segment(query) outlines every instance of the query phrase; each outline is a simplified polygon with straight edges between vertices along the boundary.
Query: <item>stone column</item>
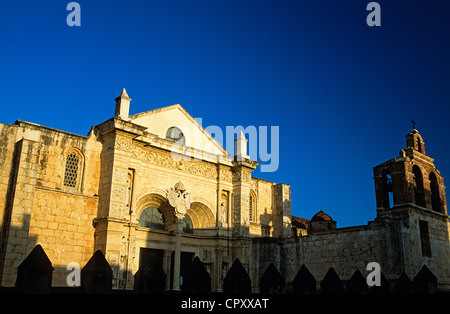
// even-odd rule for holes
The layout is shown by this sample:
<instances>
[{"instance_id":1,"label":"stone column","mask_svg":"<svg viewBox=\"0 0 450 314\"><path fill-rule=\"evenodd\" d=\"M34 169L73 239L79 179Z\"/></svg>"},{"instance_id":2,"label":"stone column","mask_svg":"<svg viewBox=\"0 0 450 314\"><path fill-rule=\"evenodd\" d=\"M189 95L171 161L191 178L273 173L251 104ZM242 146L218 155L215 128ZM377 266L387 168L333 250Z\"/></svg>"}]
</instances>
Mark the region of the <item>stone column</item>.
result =
<instances>
[{"instance_id":1,"label":"stone column","mask_svg":"<svg viewBox=\"0 0 450 314\"><path fill-rule=\"evenodd\" d=\"M183 224L183 219L187 211L190 207L190 194L186 192L184 185L180 181L175 184L174 188L167 189L167 197L169 204L173 207L174 213L177 218L177 227L175 233L176 239L175 246L173 286L172 289L174 291L180 291L180 274L181 252L181 239Z\"/></svg>"},{"instance_id":2,"label":"stone column","mask_svg":"<svg viewBox=\"0 0 450 314\"><path fill-rule=\"evenodd\" d=\"M172 291L180 291L180 274L181 252L181 237L183 225L183 220L182 218L178 218L177 222L176 237L174 261L174 269L173 284Z\"/></svg>"},{"instance_id":3,"label":"stone column","mask_svg":"<svg viewBox=\"0 0 450 314\"><path fill-rule=\"evenodd\" d=\"M214 268L214 291L217 292L222 292L222 261L223 249L220 247L216 247L215 252L215 264L216 264Z\"/></svg>"},{"instance_id":4,"label":"stone column","mask_svg":"<svg viewBox=\"0 0 450 314\"><path fill-rule=\"evenodd\" d=\"M164 250L163 257L163 268L166 275L166 290L170 290L170 274L172 270L171 267L171 256L174 251L170 250Z\"/></svg>"}]
</instances>

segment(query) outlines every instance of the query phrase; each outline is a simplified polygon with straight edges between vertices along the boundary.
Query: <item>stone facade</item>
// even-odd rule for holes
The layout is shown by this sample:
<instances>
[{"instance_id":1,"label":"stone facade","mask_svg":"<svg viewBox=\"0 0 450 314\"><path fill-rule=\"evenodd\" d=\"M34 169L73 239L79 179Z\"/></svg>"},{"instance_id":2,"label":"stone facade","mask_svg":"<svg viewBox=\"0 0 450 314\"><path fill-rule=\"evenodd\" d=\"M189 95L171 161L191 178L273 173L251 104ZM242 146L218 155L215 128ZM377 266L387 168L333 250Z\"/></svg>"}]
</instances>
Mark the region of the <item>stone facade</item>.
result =
<instances>
[{"instance_id":1,"label":"stone facade","mask_svg":"<svg viewBox=\"0 0 450 314\"><path fill-rule=\"evenodd\" d=\"M9 134L2 138L2 149L6 150L0 163L4 166L1 171L2 190L1 194L0 211L2 220L1 249L2 285L14 285L17 266L39 242L52 259L52 263L64 267L72 261L86 262L93 255L94 241L94 229L91 222L97 216L98 202L98 187L101 145L92 133L87 137L72 134L17 120L16 125L0 125L3 134ZM75 187L64 187L65 157L73 153L80 157L77 182ZM55 282L64 282L66 275L60 278L62 272L56 272Z\"/></svg>"},{"instance_id":2,"label":"stone facade","mask_svg":"<svg viewBox=\"0 0 450 314\"><path fill-rule=\"evenodd\" d=\"M211 277L212 291L222 291L224 277L237 258L250 275L253 291L259 291L259 279L272 262L286 280L288 290L300 266L304 263L316 278L322 278L331 266L342 278L347 280L357 268L363 273L367 264L374 261L380 263L384 275L389 279L397 278L403 272L412 277L425 263L438 278L441 289L450 287L450 270L447 262L450 258L448 217L443 178L434 167L432 158L426 155L423 139L415 129L407 135L407 148L400 152L400 156L374 168L374 175L377 205L377 218L366 225L347 228L336 228L336 222L323 212L317 213L311 220L291 216L290 186L252 177L252 172L259 164L249 159L246 150L246 140L243 134L238 134L236 155L232 156L178 104L129 116L130 99L125 90L116 99L115 117L91 128L86 137L18 120L14 125L0 124L0 219L1 225L0 286L14 286L19 265L38 243L42 246L55 269L52 284L56 286L66 286L67 264L75 262L84 267L95 251L101 250L113 271L112 289L133 289L135 274L145 265L155 265L164 271L167 290L180 290L180 278L195 255L199 257Z\"/></svg>"}]
</instances>

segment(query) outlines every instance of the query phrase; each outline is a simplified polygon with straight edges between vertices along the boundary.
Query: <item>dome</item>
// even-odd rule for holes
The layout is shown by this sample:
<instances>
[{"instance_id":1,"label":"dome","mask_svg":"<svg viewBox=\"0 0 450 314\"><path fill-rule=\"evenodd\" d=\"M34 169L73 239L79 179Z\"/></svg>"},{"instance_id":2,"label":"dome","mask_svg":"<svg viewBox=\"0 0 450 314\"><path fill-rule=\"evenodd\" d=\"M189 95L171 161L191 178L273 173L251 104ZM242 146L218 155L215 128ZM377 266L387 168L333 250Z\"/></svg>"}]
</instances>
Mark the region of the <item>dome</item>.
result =
<instances>
[{"instance_id":1,"label":"dome","mask_svg":"<svg viewBox=\"0 0 450 314\"><path fill-rule=\"evenodd\" d=\"M315 214L312 218L311 221L333 221L333 219L327 214L321 210Z\"/></svg>"},{"instance_id":2,"label":"dome","mask_svg":"<svg viewBox=\"0 0 450 314\"><path fill-rule=\"evenodd\" d=\"M336 229L336 221L335 221L327 214L321 210L315 214L312 218L310 222L310 231L313 232L329 232Z\"/></svg>"}]
</instances>

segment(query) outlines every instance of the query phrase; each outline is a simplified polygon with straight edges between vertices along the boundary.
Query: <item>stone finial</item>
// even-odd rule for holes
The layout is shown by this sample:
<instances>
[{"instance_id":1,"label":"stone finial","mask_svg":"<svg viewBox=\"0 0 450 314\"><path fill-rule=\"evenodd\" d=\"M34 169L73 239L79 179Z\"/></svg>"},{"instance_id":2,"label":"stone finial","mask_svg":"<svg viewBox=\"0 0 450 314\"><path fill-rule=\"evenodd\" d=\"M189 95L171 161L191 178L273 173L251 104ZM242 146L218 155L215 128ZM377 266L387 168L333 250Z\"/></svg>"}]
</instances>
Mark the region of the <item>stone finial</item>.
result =
<instances>
[{"instance_id":1,"label":"stone finial","mask_svg":"<svg viewBox=\"0 0 450 314\"><path fill-rule=\"evenodd\" d=\"M236 155L238 161L242 161L250 158L247 153L247 144L248 140L245 137L244 133L241 131L235 140L236 144L236 148L235 157Z\"/></svg>"},{"instance_id":2,"label":"stone finial","mask_svg":"<svg viewBox=\"0 0 450 314\"><path fill-rule=\"evenodd\" d=\"M130 99L125 89L124 87L120 95L115 99L116 103L115 112L115 118L124 119L124 120L128 120L129 111L131 98Z\"/></svg>"}]
</instances>

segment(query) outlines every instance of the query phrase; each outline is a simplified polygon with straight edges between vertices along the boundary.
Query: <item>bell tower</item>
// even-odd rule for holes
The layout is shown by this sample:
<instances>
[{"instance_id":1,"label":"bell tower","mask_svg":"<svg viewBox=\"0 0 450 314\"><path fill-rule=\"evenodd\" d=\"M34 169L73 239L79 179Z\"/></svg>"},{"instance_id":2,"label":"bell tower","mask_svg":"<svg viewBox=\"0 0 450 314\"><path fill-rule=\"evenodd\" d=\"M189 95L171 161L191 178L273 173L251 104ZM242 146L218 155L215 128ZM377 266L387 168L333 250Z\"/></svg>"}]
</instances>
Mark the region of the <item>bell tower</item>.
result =
<instances>
[{"instance_id":1,"label":"bell tower","mask_svg":"<svg viewBox=\"0 0 450 314\"><path fill-rule=\"evenodd\" d=\"M425 154L425 144L422 136L417 129L412 129L406 136L406 147L400 151L399 156L374 167L374 175L376 196L377 210L379 214L383 211L392 209L403 204L412 204L416 207L427 209L443 214L447 215L447 209L445 193L444 178L435 167L433 158Z\"/></svg>"},{"instance_id":2,"label":"bell tower","mask_svg":"<svg viewBox=\"0 0 450 314\"><path fill-rule=\"evenodd\" d=\"M440 272L442 278L450 278L450 270L448 263L450 253L449 238L450 226L445 193L444 178L434 164L434 159L426 154L423 137L415 127L413 122L413 128L406 136L406 147L400 151L399 156L391 159L373 168L374 175L377 211L377 216L374 223L384 235L383 241L390 247L386 252L386 264L381 267L390 267L411 276L419 271L424 264L434 272Z\"/></svg>"}]
</instances>

